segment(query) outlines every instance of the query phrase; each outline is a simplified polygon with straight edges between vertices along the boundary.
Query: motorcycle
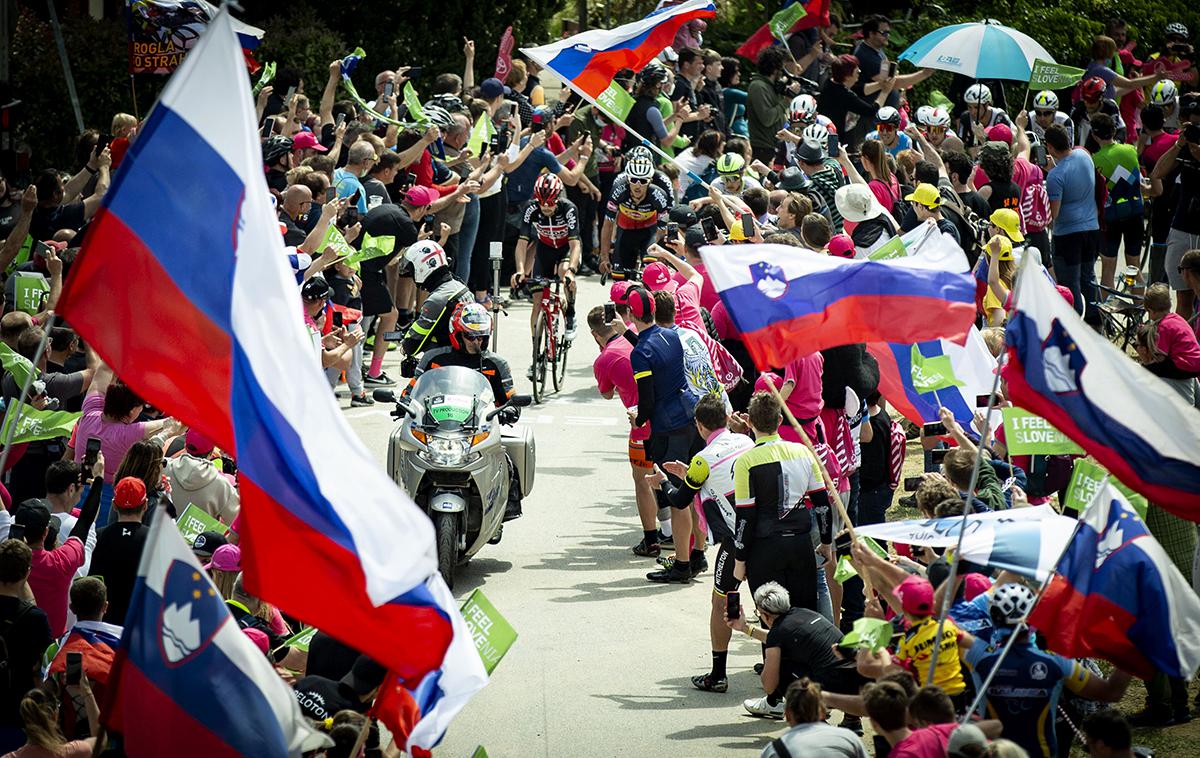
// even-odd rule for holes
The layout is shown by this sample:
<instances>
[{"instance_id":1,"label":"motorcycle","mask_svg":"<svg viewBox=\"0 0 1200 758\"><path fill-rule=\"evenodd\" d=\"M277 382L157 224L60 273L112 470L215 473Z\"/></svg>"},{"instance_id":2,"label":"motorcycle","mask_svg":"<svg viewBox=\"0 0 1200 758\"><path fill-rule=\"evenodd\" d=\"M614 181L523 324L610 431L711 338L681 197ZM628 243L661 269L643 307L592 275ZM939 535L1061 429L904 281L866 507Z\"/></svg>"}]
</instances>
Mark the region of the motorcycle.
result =
<instances>
[{"instance_id":1,"label":"motorcycle","mask_svg":"<svg viewBox=\"0 0 1200 758\"><path fill-rule=\"evenodd\" d=\"M407 394L398 398L392 390L376 389L373 394L375 401L396 403L391 415L400 421L389 438L387 471L389 475L431 519L435 530L439 571L452 589L455 567L465 563L487 544L497 544L502 536L502 524L510 488L515 480L523 498L531 491L534 479L535 447L532 428L503 426L496 420L505 410L530 406L532 397L517 394L497 409L491 386L481 374L468 368L455 366L436 368L421 375Z\"/></svg>"}]
</instances>

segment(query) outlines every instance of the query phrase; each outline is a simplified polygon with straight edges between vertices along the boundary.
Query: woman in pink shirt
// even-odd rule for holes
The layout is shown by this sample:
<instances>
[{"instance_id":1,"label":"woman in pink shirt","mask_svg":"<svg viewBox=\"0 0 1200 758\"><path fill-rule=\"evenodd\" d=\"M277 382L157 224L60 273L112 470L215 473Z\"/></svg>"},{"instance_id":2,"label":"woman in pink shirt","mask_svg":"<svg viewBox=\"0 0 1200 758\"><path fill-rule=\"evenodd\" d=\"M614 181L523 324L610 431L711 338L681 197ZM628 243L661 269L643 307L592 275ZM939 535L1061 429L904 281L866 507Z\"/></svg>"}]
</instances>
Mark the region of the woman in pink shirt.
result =
<instances>
[{"instance_id":1,"label":"woman in pink shirt","mask_svg":"<svg viewBox=\"0 0 1200 758\"><path fill-rule=\"evenodd\" d=\"M1200 374L1200 343L1195 332L1183 317L1171 310L1170 291L1167 285L1159 283L1151 286L1146 293L1144 303L1150 322L1144 325L1136 347L1139 359L1147 369L1171 385L1190 405L1196 402L1196 379Z\"/></svg>"}]
</instances>

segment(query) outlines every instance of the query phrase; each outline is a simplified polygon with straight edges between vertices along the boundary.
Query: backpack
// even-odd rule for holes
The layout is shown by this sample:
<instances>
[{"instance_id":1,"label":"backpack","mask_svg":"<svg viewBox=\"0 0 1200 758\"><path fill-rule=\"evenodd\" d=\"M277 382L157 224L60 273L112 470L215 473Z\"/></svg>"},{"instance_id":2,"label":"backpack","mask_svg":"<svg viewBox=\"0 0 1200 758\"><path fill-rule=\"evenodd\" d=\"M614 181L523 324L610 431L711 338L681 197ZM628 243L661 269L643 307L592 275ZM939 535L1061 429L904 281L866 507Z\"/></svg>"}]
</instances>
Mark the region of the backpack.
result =
<instances>
[{"instance_id":1,"label":"backpack","mask_svg":"<svg viewBox=\"0 0 1200 758\"><path fill-rule=\"evenodd\" d=\"M903 427L893 420L890 431L889 466L889 486L893 491L899 489L902 481L902 471L905 458L907 437Z\"/></svg>"},{"instance_id":2,"label":"backpack","mask_svg":"<svg viewBox=\"0 0 1200 758\"><path fill-rule=\"evenodd\" d=\"M12 685L12 671L7 636L17 624L21 620L33 610L36 606L28 601L20 600L17 611L12 618L0 622L0 688L10 692Z\"/></svg>"},{"instance_id":3,"label":"backpack","mask_svg":"<svg viewBox=\"0 0 1200 758\"><path fill-rule=\"evenodd\" d=\"M987 238L988 221L982 218L964 203L959 195L951 188L941 187L942 204L941 209L945 217L954 224L959 234L960 244L972 265L979 257Z\"/></svg>"},{"instance_id":4,"label":"backpack","mask_svg":"<svg viewBox=\"0 0 1200 758\"><path fill-rule=\"evenodd\" d=\"M1035 233L1045 230L1051 224L1051 217L1050 202L1044 181L1036 181L1029 184L1022 193L1020 203L1020 213L1028 233Z\"/></svg>"}]
</instances>

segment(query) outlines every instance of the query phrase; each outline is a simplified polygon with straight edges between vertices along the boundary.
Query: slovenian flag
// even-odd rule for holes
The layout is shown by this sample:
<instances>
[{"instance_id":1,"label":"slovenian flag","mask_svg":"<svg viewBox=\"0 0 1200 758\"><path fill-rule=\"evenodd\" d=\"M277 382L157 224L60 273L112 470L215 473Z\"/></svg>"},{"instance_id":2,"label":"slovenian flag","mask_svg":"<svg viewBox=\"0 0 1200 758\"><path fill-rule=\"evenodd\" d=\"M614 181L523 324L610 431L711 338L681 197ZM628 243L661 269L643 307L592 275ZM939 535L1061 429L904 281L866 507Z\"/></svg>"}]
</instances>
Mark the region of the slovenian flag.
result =
<instances>
[{"instance_id":1,"label":"slovenian flag","mask_svg":"<svg viewBox=\"0 0 1200 758\"><path fill-rule=\"evenodd\" d=\"M1042 417L1077 443L1127 486L1187 521L1200 521L1200 413L1180 397L1169 385L1143 368L1089 326L1058 293L1040 265L1023 265L1018 275L1017 302L1006 328L1008 359L1003 371L1013 403Z\"/></svg>"},{"instance_id":2,"label":"slovenian flag","mask_svg":"<svg viewBox=\"0 0 1200 758\"><path fill-rule=\"evenodd\" d=\"M794 4L804 5L805 14L793 23L787 30L788 34L806 29L827 27L830 23L830 0L809 0L803 4L798 0L786 0L781 6L781 12ZM772 31L770 21L755 31L736 51L737 54L755 63L761 51L780 40ZM772 22L781 14L776 13Z\"/></svg>"},{"instance_id":3,"label":"slovenian flag","mask_svg":"<svg viewBox=\"0 0 1200 758\"><path fill-rule=\"evenodd\" d=\"M975 318L974 285L969 274L956 271L957 261L943 260L941 252L876 261L842 259L786 245L751 244L702 247L701 254L709 276L759 370L785 366L798 357L823 349L862 342L913 343L944 338L958 342L965 340Z\"/></svg>"},{"instance_id":4,"label":"slovenian flag","mask_svg":"<svg viewBox=\"0 0 1200 758\"><path fill-rule=\"evenodd\" d=\"M1123 495L1108 483L1096 495L1081 517L1074 535L1056 568L1056 572L1028 620L1044 637L1050 650L1070 658L1101 657L1144 680L1160 671L1177 678L1189 678L1200 665L1200 599Z\"/></svg>"},{"instance_id":5,"label":"slovenian flag","mask_svg":"<svg viewBox=\"0 0 1200 758\"><path fill-rule=\"evenodd\" d=\"M691 20L716 17L716 7L713 0L688 0L680 4L662 8L637 21L610 30L593 29L544 46L522 49L523 53L568 82L572 87L593 101L608 88L617 72L624 67L638 71L671 44L681 26Z\"/></svg>"},{"instance_id":6,"label":"slovenian flag","mask_svg":"<svg viewBox=\"0 0 1200 758\"><path fill-rule=\"evenodd\" d=\"M459 610L426 585L437 569L433 533L428 517L390 480L345 421L316 358L302 320L302 303L270 205L249 84L227 9L222 9L167 85L108 191L62 294L63 315L139 395L205 434L237 457L242 509L243 566L249 591L367 655L411 682L442 668ZM154 319L145 318L143 304L153 304Z\"/></svg>"}]
</instances>

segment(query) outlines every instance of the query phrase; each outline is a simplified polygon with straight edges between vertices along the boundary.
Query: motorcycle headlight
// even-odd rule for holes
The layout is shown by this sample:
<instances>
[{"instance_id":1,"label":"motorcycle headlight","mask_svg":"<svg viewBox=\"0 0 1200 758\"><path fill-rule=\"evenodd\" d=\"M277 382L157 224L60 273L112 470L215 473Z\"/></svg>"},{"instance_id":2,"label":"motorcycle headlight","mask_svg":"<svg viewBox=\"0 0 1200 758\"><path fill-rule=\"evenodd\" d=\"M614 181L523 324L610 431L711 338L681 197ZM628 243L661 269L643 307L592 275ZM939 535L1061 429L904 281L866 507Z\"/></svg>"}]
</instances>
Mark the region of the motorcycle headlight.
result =
<instances>
[{"instance_id":1,"label":"motorcycle headlight","mask_svg":"<svg viewBox=\"0 0 1200 758\"><path fill-rule=\"evenodd\" d=\"M431 436L426 443L426 450L419 452L422 457L438 466L455 466L467 463L471 455L471 440L463 438L451 438Z\"/></svg>"}]
</instances>

